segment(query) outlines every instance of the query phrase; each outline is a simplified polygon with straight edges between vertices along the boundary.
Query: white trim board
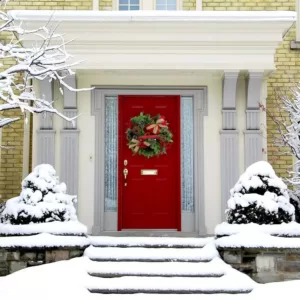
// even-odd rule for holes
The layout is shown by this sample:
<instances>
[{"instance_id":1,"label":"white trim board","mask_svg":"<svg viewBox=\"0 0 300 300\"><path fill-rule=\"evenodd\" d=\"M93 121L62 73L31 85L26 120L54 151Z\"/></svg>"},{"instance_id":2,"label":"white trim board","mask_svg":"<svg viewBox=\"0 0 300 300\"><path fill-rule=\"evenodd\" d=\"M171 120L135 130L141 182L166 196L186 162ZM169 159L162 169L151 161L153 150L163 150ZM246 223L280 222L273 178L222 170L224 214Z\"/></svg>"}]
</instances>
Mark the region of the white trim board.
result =
<instances>
[{"instance_id":1,"label":"white trim board","mask_svg":"<svg viewBox=\"0 0 300 300\"><path fill-rule=\"evenodd\" d=\"M190 213L182 211L182 231L177 234L206 235L205 222L204 199L204 168L203 119L207 112L207 88L203 87L195 88L191 90L184 89L156 88L147 87L147 89L130 87L126 89L118 88L111 89L96 87L92 93L92 115L95 116L95 148L95 179L94 210L94 224L92 230L93 235L100 235L106 232L115 232L117 235L117 212L104 212L104 169L103 167L105 158L104 149L104 124L105 120L104 113L104 102L105 96L112 95L116 96L119 95L169 95L192 96L194 100L194 159L195 163L194 176L195 185L194 190L195 200L195 213Z\"/></svg>"},{"instance_id":2,"label":"white trim board","mask_svg":"<svg viewBox=\"0 0 300 300\"><path fill-rule=\"evenodd\" d=\"M43 26L50 19L60 22L59 31L65 34L65 39L75 41L67 47L68 52L79 61L84 61L75 67L78 69L123 70L250 70L270 71L275 69L274 54L278 45L282 40L283 35L296 20L296 12L257 12L177 11L51 11L11 11L17 22L22 21L28 30ZM26 35L24 42L29 47L37 42L34 36Z\"/></svg>"}]
</instances>

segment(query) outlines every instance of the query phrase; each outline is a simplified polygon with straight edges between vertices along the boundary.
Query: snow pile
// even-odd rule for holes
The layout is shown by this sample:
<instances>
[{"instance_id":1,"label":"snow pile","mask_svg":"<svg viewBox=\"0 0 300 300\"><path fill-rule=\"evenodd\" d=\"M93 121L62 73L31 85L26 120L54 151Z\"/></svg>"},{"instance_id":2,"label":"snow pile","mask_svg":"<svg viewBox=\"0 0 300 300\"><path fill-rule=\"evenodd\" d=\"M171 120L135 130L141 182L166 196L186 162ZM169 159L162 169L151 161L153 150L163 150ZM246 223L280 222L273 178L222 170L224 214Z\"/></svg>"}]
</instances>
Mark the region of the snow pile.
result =
<instances>
[{"instance_id":1,"label":"snow pile","mask_svg":"<svg viewBox=\"0 0 300 300\"><path fill-rule=\"evenodd\" d=\"M92 245L98 247L132 247L160 247L167 248L171 247L182 248L184 247L191 248L203 247L214 240L214 237L206 238L187 238L165 237L122 237L100 236L90 236L90 240Z\"/></svg>"},{"instance_id":2,"label":"snow pile","mask_svg":"<svg viewBox=\"0 0 300 300\"><path fill-rule=\"evenodd\" d=\"M282 249L280 248L289 249L300 249L300 238L293 238L275 237L265 233L253 231L246 234L242 233L236 234L231 236L225 237L220 238L215 241L217 248L221 247L222 248L242 248L240 247L249 248L271 248Z\"/></svg>"},{"instance_id":3,"label":"snow pile","mask_svg":"<svg viewBox=\"0 0 300 300\"><path fill-rule=\"evenodd\" d=\"M33 172L24 179L22 183L22 191L19 197L13 198L7 201L4 209L0 217L0 222L13 225L37 223L45 223L57 221L65 222L66 221L77 221L76 211L74 205L77 200L76 196L71 196L66 194L66 185L63 183L59 183L59 179L54 169L51 165L43 164L34 168Z\"/></svg>"},{"instance_id":4,"label":"snow pile","mask_svg":"<svg viewBox=\"0 0 300 300\"><path fill-rule=\"evenodd\" d=\"M46 233L31 236L11 237L0 237L0 248L20 248L18 247L27 248L43 248L64 247L78 247L82 248L86 247L90 245L90 241L87 237L79 236L59 236L53 235Z\"/></svg>"},{"instance_id":5,"label":"snow pile","mask_svg":"<svg viewBox=\"0 0 300 300\"><path fill-rule=\"evenodd\" d=\"M277 177L272 167L268 162L260 161L248 167L244 174L241 176L236 184L230 192L231 196L228 202L228 210L226 211L228 223L235 224L245 224L249 223L266 224L276 224L287 223L293 221L295 217L294 215L295 211L294 206L289 201L289 196L287 187L281 179Z\"/></svg>"},{"instance_id":6,"label":"snow pile","mask_svg":"<svg viewBox=\"0 0 300 300\"><path fill-rule=\"evenodd\" d=\"M78 221L74 221L62 222L55 221L50 223L42 223L22 225L0 224L0 235L30 235L42 233L48 233L56 235L87 235L87 227Z\"/></svg>"},{"instance_id":7,"label":"snow pile","mask_svg":"<svg viewBox=\"0 0 300 300\"><path fill-rule=\"evenodd\" d=\"M209 261L214 258L219 256L218 252L212 242L200 249L194 248L189 249L167 248L140 248L131 247L127 248L107 247L103 248L91 246L85 250L85 255L91 259L102 261L168 261L189 261L198 262Z\"/></svg>"},{"instance_id":8,"label":"snow pile","mask_svg":"<svg viewBox=\"0 0 300 300\"><path fill-rule=\"evenodd\" d=\"M216 226L215 231L215 236L225 236L232 235L240 233L256 232L269 234L275 236L280 236L293 237L300 236L300 224L295 222L285 223L278 225L279 224L265 225L260 225L252 223L248 224L229 224L225 222Z\"/></svg>"}]
</instances>

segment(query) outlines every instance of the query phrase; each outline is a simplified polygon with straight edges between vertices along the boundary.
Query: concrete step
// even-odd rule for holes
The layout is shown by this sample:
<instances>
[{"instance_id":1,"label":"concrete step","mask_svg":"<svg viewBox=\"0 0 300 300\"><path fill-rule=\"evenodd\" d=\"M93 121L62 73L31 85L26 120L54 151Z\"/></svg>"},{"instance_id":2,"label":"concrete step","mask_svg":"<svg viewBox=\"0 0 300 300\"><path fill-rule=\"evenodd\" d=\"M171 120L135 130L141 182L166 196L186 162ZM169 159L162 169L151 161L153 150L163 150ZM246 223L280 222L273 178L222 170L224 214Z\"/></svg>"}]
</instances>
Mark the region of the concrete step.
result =
<instances>
[{"instance_id":1,"label":"concrete step","mask_svg":"<svg viewBox=\"0 0 300 300\"><path fill-rule=\"evenodd\" d=\"M198 263L170 262L161 262L163 263L155 262L91 262L87 271L92 276L104 278L110 278L128 276L160 277L222 277L225 273L225 268L223 268L213 260L213 261L205 263L200 262Z\"/></svg>"},{"instance_id":2,"label":"concrete step","mask_svg":"<svg viewBox=\"0 0 300 300\"><path fill-rule=\"evenodd\" d=\"M166 262L170 261L185 262L208 262L219 255L213 244L209 244L199 250L198 248L192 249L161 248L146 248L132 247L128 248L110 247L100 248L91 246L85 250L85 256L89 257L92 261L123 261L152 262Z\"/></svg>"},{"instance_id":3,"label":"concrete step","mask_svg":"<svg viewBox=\"0 0 300 300\"><path fill-rule=\"evenodd\" d=\"M112 294L133 294L137 293L154 294L211 294L224 293L229 294L248 293L252 291L253 287L252 281L250 282L239 280L234 276L223 276L219 278L205 278L183 277L172 277L168 278L164 277L148 277L126 276L128 277L114 278L95 278L89 282L87 288L91 293Z\"/></svg>"},{"instance_id":4,"label":"concrete step","mask_svg":"<svg viewBox=\"0 0 300 300\"><path fill-rule=\"evenodd\" d=\"M161 237L116 237L94 236L90 236L91 244L95 247L117 247L121 248L132 247L155 248L201 248L211 242L215 238L183 238Z\"/></svg>"}]
</instances>

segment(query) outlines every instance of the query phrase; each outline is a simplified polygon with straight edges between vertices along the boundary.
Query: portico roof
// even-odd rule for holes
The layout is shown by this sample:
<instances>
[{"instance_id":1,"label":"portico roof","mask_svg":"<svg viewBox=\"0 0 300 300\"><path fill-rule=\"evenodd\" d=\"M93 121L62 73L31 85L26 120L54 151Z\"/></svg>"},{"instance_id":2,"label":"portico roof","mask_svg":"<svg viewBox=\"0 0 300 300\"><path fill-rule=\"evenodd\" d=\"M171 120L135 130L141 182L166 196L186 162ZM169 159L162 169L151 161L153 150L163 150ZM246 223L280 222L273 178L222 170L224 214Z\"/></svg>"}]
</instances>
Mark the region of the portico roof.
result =
<instances>
[{"instance_id":1,"label":"portico roof","mask_svg":"<svg viewBox=\"0 0 300 300\"><path fill-rule=\"evenodd\" d=\"M284 35L296 20L296 12L271 11L250 12L182 11L125 11L37 11L25 10L10 12L17 21L22 21L27 28L31 29L43 25L51 19L60 22L58 32L66 34L66 39L75 39L68 47L68 52L78 60L85 60L82 64L78 65L77 69L130 70L258 70L270 71L275 69L274 56L277 46L282 40ZM27 42L33 43L32 39L28 37Z\"/></svg>"}]
</instances>

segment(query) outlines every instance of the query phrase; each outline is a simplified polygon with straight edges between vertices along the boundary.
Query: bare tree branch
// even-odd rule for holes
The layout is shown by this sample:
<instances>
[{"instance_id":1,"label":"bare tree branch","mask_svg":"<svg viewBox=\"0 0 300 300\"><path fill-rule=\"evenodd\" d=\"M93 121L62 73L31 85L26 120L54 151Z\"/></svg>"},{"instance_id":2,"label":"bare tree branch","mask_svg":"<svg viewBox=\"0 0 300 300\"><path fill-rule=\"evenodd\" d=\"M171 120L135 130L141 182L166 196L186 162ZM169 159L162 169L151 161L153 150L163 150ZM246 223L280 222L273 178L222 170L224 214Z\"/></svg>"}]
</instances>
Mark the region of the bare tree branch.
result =
<instances>
[{"instance_id":1,"label":"bare tree branch","mask_svg":"<svg viewBox=\"0 0 300 300\"><path fill-rule=\"evenodd\" d=\"M0 72L0 99L4 103L0 105L0 111L4 111L12 109L20 109L22 113L42 113L46 112L55 114L67 121L73 122L77 117L73 118L69 118L53 107L53 99L47 100L36 97L32 84L32 80L48 80L57 82L61 93L64 87L74 92L91 90L91 88L81 89L77 89L68 85L65 80L69 76L75 73L70 69L81 62L69 62L71 57L66 50L66 45L73 41L65 41L64 35L57 33L59 23L53 23L51 19L43 26L32 30L28 30L24 27L22 22L15 22L12 16L3 10L0 13L0 32L6 36L8 41L6 44L0 42L0 63L3 67L6 60L13 60L14 64ZM17 121L21 118L0 118L0 128ZM36 40L36 44L29 47L25 46L23 41L30 35ZM0 1L0 6L5 7L7 1Z\"/></svg>"}]
</instances>

